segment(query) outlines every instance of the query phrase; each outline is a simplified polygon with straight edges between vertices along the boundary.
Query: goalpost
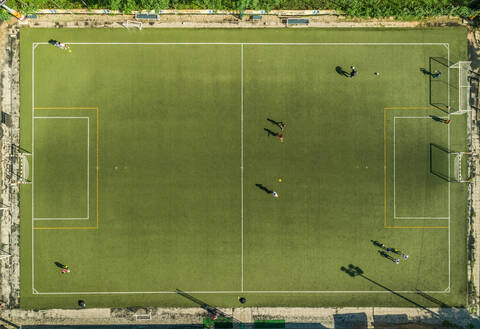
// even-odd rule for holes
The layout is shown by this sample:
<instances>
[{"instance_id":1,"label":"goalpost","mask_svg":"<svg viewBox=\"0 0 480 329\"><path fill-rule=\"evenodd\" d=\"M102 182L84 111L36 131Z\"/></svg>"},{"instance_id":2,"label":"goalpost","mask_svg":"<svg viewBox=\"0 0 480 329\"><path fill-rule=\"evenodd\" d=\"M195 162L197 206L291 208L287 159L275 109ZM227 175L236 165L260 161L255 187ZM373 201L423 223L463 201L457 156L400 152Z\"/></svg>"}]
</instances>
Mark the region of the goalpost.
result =
<instances>
[{"instance_id":1,"label":"goalpost","mask_svg":"<svg viewBox=\"0 0 480 329\"><path fill-rule=\"evenodd\" d=\"M6 259L12 256L8 253L0 249L0 260L2 259Z\"/></svg>"},{"instance_id":2,"label":"goalpost","mask_svg":"<svg viewBox=\"0 0 480 329\"><path fill-rule=\"evenodd\" d=\"M454 106L456 107L455 111L451 112L452 115L466 113L472 110L470 102L470 83L471 61L460 61L450 66L449 65L449 69L454 69L458 70L458 106ZM455 101L455 99L452 100Z\"/></svg>"},{"instance_id":3,"label":"goalpost","mask_svg":"<svg viewBox=\"0 0 480 329\"><path fill-rule=\"evenodd\" d=\"M140 30L142 30L142 22L138 21L131 20L127 20L123 25L124 27L128 29L131 28L136 28Z\"/></svg>"},{"instance_id":4,"label":"goalpost","mask_svg":"<svg viewBox=\"0 0 480 329\"><path fill-rule=\"evenodd\" d=\"M430 172L440 178L449 182L468 183L472 181L471 162L472 164L472 152L466 151L455 151L443 146L430 143ZM471 74L471 61L459 61L452 65L448 64L450 86L452 90L449 89L448 105L444 109L450 115L459 115L467 113L471 113L472 109L470 98L471 86L470 82ZM467 114L467 128L470 135L471 127L471 121ZM436 64L441 62L435 59Z\"/></svg>"},{"instance_id":5,"label":"goalpost","mask_svg":"<svg viewBox=\"0 0 480 329\"><path fill-rule=\"evenodd\" d=\"M470 160L469 158L472 154L472 152L461 152L453 151L441 146L431 143L430 146L430 172L435 175L449 182L467 183L471 181L471 177L470 168L468 164Z\"/></svg>"},{"instance_id":6,"label":"goalpost","mask_svg":"<svg viewBox=\"0 0 480 329\"><path fill-rule=\"evenodd\" d=\"M9 165L10 169L10 174L12 178L12 185L21 184L32 184L32 181L30 179L32 169L29 164L29 161L27 157L31 157L32 154L19 146L11 143L10 152L10 161Z\"/></svg>"},{"instance_id":7,"label":"goalpost","mask_svg":"<svg viewBox=\"0 0 480 329\"><path fill-rule=\"evenodd\" d=\"M27 156L31 156L31 153L19 153L20 159L20 172L19 183L24 184L32 184L32 182L29 178L31 169L30 168L29 162L27 158Z\"/></svg>"}]
</instances>

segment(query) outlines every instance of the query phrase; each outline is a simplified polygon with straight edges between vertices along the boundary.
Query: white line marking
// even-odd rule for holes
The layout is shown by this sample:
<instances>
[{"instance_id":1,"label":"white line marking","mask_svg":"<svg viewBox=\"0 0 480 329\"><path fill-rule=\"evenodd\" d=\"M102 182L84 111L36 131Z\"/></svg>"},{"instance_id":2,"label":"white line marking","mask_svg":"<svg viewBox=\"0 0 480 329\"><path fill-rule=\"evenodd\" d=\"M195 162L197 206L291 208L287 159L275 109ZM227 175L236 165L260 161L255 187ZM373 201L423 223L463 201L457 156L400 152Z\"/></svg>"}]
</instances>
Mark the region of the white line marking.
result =
<instances>
[{"instance_id":1,"label":"white line marking","mask_svg":"<svg viewBox=\"0 0 480 329\"><path fill-rule=\"evenodd\" d=\"M38 221L53 220L89 220L89 218L33 218L34 221Z\"/></svg>"},{"instance_id":2,"label":"white line marking","mask_svg":"<svg viewBox=\"0 0 480 329\"><path fill-rule=\"evenodd\" d=\"M450 220L450 212L448 217L444 216L435 217L431 216L420 217L410 216L396 216L396 119L433 119L428 116L394 116L393 133L393 190L393 195L394 203L393 201L394 215L394 219L420 219L418 220L425 219L438 219L440 220L445 219Z\"/></svg>"},{"instance_id":3,"label":"white line marking","mask_svg":"<svg viewBox=\"0 0 480 329\"><path fill-rule=\"evenodd\" d=\"M90 117L86 116L33 116L33 119L87 119L87 182L86 186L87 192L87 213L86 211L87 217L85 218L67 218L62 217L58 218L57 217L47 218L49 217L41 218L32 218L33 221L44 220L89 220L90 211L89 206L90 201L89 192L90 188L89 184L90 170L89 171L90 165ZM33 186L33 179L32 184ZM32 123L33 126L33 120Z\"/></svg>"},{"instance_id":4,"label":"white line marking","mask_svg":"<svg viewBox=\"0 0 480 329\"><path fill-rule=\"evenodd\" d=\"M90 117L88 117L87 124L87 188L87 218L89 218L90 214L90 192L89 194L90 186Z\"/></svg>"},{"instance_id":5,"label":"white line marking","mask_svg":"<svg viewBox=\"0 0 480 329\"><path fill-rule=\"evenodd\" d=\"M148 43L140 42L136 43L128 42L123 43L119 42L100 42L96 43L92 42L64 42L71 45L262 45L281 46L285 45L300 46L309 46L313 45L324 46L322 45L331 46L351 46L374 45L383 46L388 45L397 46L406 45L421 46L430 45L443 46L445 43L247 43L235 42L231 43L225 42L156 42ZM37 42L36 44L48 45L48 42Z\"/></svg>"},{"instance_id":6,"label":"white line marking","mask_svg":"<svg viewBox=\"0 0 480 329\"><path fill-rule=\"evenodd\" d=\"M396 118L394 115L393 135L393 159L394 157L393 166L393 195L394 203L393 201L394 215L394 219L396 216L396 132L395 134L396 128Z\"/></svg>"},{"instance_id":7,"label":"white line marking","mask_svg":"<svg viewBox=\"0 0 480 329\"><path fill-rule=\"evenodd\" d=\"M241 48L241 291L245 290L244 289L244 188L243 184L244 176L244 149L243 151L244 143L243 138L244 138L243 134L244 114L244 81L244 47L242 43Z\"/></svg>"},{"instance_id":8,"label":"white line marking","mask_svg":"<svg viewBox=\"0 0 480 329\"><path fill-rule=\"evenodd\" d=\"M434 219L445 220L450 218L448 217L396 217L393 219Z\"/></svg>"},{"instance_id":9,"label":"white line marking","mask_svg":"<svg viewBox=\"0 0 480 329\"><path fill-rule=\"evenodd\" d=\"M371 293L378 294L390 294L391 292L386 290L370 291L292 291L249 291L246 290L242 291L185 291L185 293L196 294L235 294L240 293L263 294L290 294L294 293L303 294L312 294L335 293L350 293L367 294ZM90 295L106 295L113 294L111 295L122 294L176 294L176 291L157 291L135 292L38 292L37 290L37 294L46 295L73 295L77 294ZM448 293L447 289L442 291L421 291L427 293ZM394 291L400 293L416 293L419 291Z\"/></svg>"},{"instance_id":10,"label":"white line marking","mask_svg":"<svg viewBox=\"0 0 480 329\"><path fill-rule=\"evenodd\" d=\"M462 95L461 97L462 91L462 84L461 73L461 69L459 65L458 72L458 79L459 83L458 94L458 111L461 111L462 109L460 105L461 105ZM448 72L450 71L450 63L447 64L449 65ZM468 100L467 101L468 103ZM462 104L463 106L463 103Z\"/></svg>"},{"instance_id":11,"label":"white line marking","mask_svg":"<svg viewBox=\"0 0 480 329\"><path fill-rule=\"evenodd\" d=\"M83 45L243 45L257 45L272 46L281 45L303 46L312 45L339 46L346 45L350 46L361 45L376 45L380 46L393 45L393 46L400 45L424 46L427 45L449 45L442 43L76 43L68 42L68 44ZM168 291L162 292L81 292L59 293L39 293L34 287L34 227L33 223L34 205L33 197L34 193L34 140L34 126L33 122L34 106L34 50L39 45L48 45L48 42L34 42L32 45L32 228L32 290L33 294L111 294L144 294L167 293L177 293ZM191 291L186 293L256 293L260 294L267 293L390 293L387 291L244 291L242 288L242 291ZM450 218L449 220L449 287L444 291L423 291L426 293L448 293L450 290ZM400 293L416 293L416 291L396 291ZM450 190L449 192L449 212L450 210ZM450 58L450 54L448 46L448 61ZM448 82L448 89L450 87ZM448 71L448 77L450 72Z\"/></svg>"},{"instance_id":12,"label":"white line marking","mask_svg":"<svg viewBox=\"0 0 480 329\"><path fill-rule=\"evenodd\" d=\"M429 116L397 116L394 118L401 119L405 118L408 119L419 119L423 118L426 119L433 119ZM443 116L445 117L438 117L441 118L447 119L448 117Z\"/></svg>"},{"instance_id":13,"label":"white line marking","mask_svg":"<svg viewBox=\"0 0 480 329\"><path fill-rule=\"evenodd\" d=\"M31 135L32 141L32 193L31 197L32 207L31 212L32 219L31 223L32 247L32 260L31 258L32 266L32 292L35 293L34 282L34 224L34 219L33 221L34 213L34 181L35 171L34 167L35 159L34 155L35 151L34 142L34 118L33 120L34 112L34 59L36 45L35 42L32 46L32 106L31 113L32 137Z\"/></svg>"},{"instance_id":14,"label":"white line marking","mask_svg":"<svg viewBox=\"0 0 480 329\"><path fill-rule=\"evenodd\" d=\"M37 119L89 119L89 117L87 116L78 116L74 117L58 116L35 116L32 118Z\"/></svg>"},{"instance_id":15,"label":"white line marking","mask_svg":"<svg viewBox=\"0 0 480 329\"><path fill-rule=\"evenodd\" d=\"M451 230L450 226L451 206L451 182L448 182L448 212L449 216L448 223L448 263L448 288L450 291L451 281ZM447 50L447 59L448 63L447 76L447 81L448 105L448 109L450 109L450 54L449 43L446 44ZM450 126L451 125L447 125L448 145L448 149L451 150ZM448 172L449 178L451 173L450 170L450 161L448 161ZM448 119L450 115L448 112Z\"/></svg>"}]
</instances>

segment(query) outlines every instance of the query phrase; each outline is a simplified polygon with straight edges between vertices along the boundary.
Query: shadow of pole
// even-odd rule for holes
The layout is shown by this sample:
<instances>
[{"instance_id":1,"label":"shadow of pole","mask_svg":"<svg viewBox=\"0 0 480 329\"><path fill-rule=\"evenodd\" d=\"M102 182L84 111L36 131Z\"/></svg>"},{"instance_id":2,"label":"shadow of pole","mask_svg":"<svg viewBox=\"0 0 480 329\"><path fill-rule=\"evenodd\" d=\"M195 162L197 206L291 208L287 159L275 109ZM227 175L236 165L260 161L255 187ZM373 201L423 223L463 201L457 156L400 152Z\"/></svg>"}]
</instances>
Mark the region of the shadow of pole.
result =
<instances>
[{"instance_id":1,"label":"shadow of pole","mask_svg":"<svg viewBox=\"0 0 480 329\"><path fill-rule=\"evenodd\" d=\"M189 294L178 289L176 289L177 294L178 294L187 299L195 303L200 307L209 313L212 317L216 316L220 316L224 318L233 319L231 320L239 323L241 322L237 320L232 316L230 316L216 308L216 307L212 306L201 300Z\"/></svg>"},{"instance_id":2,"label":"shadow of pole","mask_svg":"<svg viewBox=\"0 0 480 329\"><path fill-rule=\"evenodd\" d=\"M1 317L0 318L0 322L3 322L12 327L20 329L22 327L19 325L17 325L13 323L12 322L5 319Z\"/></svg>"},{"instance_id":3,"label":"shadow of pole","mask_svg":"<svg viewBox=\"0 0 480 329\"><path fill-rule=\"evenodd\" d=\"M416 290L416 293L426 299L433 303L437 304L439 307L444 308L450 308L450 306L435 298L434 297L427 294L422 291L418 290Z\"/></svg>"},{"instance_id":4,"label":"shadow of pole","mask_svg":"<svg viewBox=\"0 0 480 329\"><path fill-rule=\"evenodd\" d=\"M351 264L349 264L348 268L346 268L342 266L341 269L342 271L346 272L349 276L354 277L359 276L368 281L390 292L395 295L416 306L426 311L436 318L440 318L440 315L430 310L426 307L412 300L407 297L400 294L395 291L372 279L371 279L365 275L362 269L358 267Z\"/></svg>"},{"instance_id":5,"label":"shadow of pole","mask_svg":"<svg viewBox=\"0 0 480 329\"><path fill-rule=\"evenodd\" d=\"M16 150L20 152L21 153L31 153L31 152L25 149L18 145L12 143L12 145L11 143L12 153Z\"/></svg>"}]
</instances>

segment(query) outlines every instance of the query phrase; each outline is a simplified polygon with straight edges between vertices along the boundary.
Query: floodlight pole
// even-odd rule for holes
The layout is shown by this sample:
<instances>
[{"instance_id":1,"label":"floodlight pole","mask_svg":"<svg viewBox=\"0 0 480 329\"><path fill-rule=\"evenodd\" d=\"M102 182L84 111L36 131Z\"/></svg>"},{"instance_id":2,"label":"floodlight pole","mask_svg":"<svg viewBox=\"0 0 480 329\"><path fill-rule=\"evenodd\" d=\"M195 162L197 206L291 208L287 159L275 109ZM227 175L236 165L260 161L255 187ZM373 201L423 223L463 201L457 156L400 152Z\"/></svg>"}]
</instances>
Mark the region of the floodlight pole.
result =
<instances>
[{"instance_id":1,"label":"floodlight pole","mask_svg":"<svg viewBox=\"0 0 480 329\"><path fill-rule=\"evenodd\" d=\"M19 12L12 9L5 5L6 1L7 0L0 0L0 7L2 7L19 20L21 21L25 19L25 16L23 15Z\"/></svg>"}]
</instances>

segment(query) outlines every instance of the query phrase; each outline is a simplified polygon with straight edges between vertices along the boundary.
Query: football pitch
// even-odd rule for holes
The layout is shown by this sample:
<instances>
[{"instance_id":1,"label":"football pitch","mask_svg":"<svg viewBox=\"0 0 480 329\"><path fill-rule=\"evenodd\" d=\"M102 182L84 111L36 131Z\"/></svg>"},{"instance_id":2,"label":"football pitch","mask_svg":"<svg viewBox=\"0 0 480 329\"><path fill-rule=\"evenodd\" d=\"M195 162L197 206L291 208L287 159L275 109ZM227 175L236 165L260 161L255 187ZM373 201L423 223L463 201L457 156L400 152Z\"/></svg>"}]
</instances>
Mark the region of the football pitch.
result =
<instances>
[{"instance_id":1,"label":"football pitch","mask_svg":"<svg viewBox=\"0 0 480 329\"><path fill-rule=\"evenodd\" d=\"M21 29L21 148L24 152L24 176L29 181L20 188L21 244L21 308L73 308L81 298L91 307L142 306L194 306L192 302L177 293L178 289L214 306L465 306L467 294L467 184L452 182L462 170L451 152L467 151L467 114L454 114L459 98L458 71L449 65L467 59L467 36L464 28L408 29L146 29L139 31L112 29L25 29ZM61 50L47 43L51 39L69 43L72 52ZM60 264L69 265L70 273L62 274ZM348 78L352 64L359 74ZM246 297L247 303L239 304L238 296ZM400 249L398 254L380 247Z\"/></svg>"}]
</instances>

